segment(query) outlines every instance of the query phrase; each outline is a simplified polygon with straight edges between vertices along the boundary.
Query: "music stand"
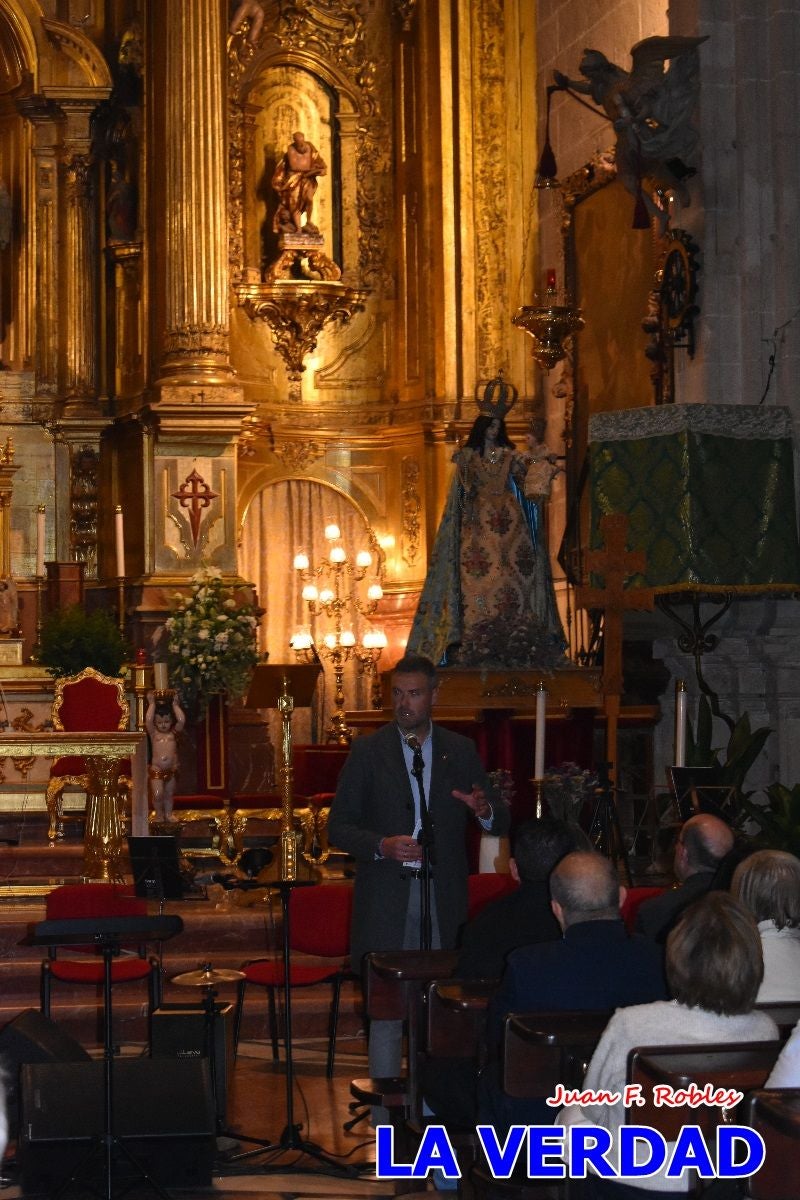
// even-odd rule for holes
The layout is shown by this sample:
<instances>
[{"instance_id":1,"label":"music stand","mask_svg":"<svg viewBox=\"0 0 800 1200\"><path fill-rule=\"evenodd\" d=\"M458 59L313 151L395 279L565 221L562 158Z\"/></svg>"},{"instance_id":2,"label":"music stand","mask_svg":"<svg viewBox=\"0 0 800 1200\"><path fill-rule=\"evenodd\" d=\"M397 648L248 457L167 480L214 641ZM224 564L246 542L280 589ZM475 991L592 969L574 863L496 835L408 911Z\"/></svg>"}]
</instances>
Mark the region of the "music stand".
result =
<instances>
[{"instance_id":1,"label":"music stand","mask_svg":"<svg viewBox=\"0 0 800 1200\"><path fill-rule=\"evenodd\" d=\"M719 780L719 769L715 767L688 767L670 766L668 769L671 785L681 821L685 821L698 813L710 813L730 824L725 808L735 790L733 786L721 784Z\"/></svg>"},{"instance_id":2,"label":"music stand","mask_svg":"<svg viewBox=\"0 0 800 1200\"><path fill-rule=\"evenodd\" d=\"M70 1175L53 1195L53 1200L65 1194L98 1153L104 1154L105 1200L113 1200L113 1159L115 1150L129 1161L143 1182L151 1187L164 1200L170 1200L170 1194L161 1187L114 1133L113 1106L113 1068L114 1064L112 1022L112 959L126 942L165 941L183 931L183 922L179 916L142 916L131 916L46 920L37 924L28 944L46 946L93 945L99 949L103 957L104 1041L104 1131Z\"/></svg>"},{"instance_id":3,"label":"music stand","mask_svg":"<svg viewBox=\"0 0 800 1200\"><path fill-rule=\"evenodd\" d=\"M135 894L139 898L163 901L169 899L183 900L185 890L180 868L177 836L165 835L161 836L131 836L127 839L131 863Z\"/></svg>"}]
</instances>

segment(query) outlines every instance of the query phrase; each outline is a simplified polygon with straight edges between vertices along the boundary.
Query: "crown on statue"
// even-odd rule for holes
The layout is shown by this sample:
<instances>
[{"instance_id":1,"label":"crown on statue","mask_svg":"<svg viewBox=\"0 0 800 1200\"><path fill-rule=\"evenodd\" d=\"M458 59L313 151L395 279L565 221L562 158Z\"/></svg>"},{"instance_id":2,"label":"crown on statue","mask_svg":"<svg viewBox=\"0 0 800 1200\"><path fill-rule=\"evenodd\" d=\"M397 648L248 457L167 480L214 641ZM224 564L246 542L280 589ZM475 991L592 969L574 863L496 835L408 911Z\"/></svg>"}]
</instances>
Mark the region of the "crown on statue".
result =
<instances>
[{"instance_id":1,"label":"crown on statue","mask_svg":"<svg viewBox=\"0 0 800 1200\"><path fill-rule=\"evenodd\" d=\"M485 416L502 419L511 411L518 399L517 389L511 384L504 381L502 369L496 377L490 380L484 389L482 399L479 395L480 385L476 388L476 402L480 413Z\"/></svg>"}]
</instances>

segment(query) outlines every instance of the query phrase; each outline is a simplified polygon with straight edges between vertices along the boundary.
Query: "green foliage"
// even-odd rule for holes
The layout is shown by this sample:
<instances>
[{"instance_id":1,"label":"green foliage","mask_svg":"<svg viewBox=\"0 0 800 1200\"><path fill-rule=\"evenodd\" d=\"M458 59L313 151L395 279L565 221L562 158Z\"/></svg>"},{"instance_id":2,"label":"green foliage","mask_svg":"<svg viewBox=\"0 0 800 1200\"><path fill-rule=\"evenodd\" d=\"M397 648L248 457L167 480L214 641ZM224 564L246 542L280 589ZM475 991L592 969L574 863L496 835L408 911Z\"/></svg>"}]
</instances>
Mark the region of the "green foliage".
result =
<instances>
[{"instance_id":1,"label":"green foliage","mask_svg":"<svg viewBox=\"0 0 800 1200\"><path fill-rule=\"evenodd\" d=\"M742 808L746 815L759 825L760 832L753 840L761 848L787 851L800 858L800 784L796 784L791 790L780 783L774 783L767 789L768 805L755 804L745 796L742 801Z\"/></svg>"},{"instance_id":2,"label":"green foliage","mask_svg":"<svg viewBox=\"0 0 800 1200\"><path fill-rule=\"evenodd\" d=\"M114 676L121 674L123 665L130 657L132 651L109 612L103 608L87 614L80 605L53 611L43 621L40 640L39 661L54 677L70 676L78 673L88 666L104 674Z\"/></svg>"},{"instance_id":3,"label":"green foliage","mask_svg":"<svg viewBox=\"0 0 800 1200\"><path fill-rule=\"evenodd\" d=\"M743 798L753 793L745 793L743 789L747 775L761 752L772 730L767 726L752 730L748 713L743 714L735 724L730 735L725 752L725 758L721 759L719 749L712 747L713 723L711 708L706 697L701 695L699 702L696 729L693 729L691 722L687 722L687 767L716 767L717 775L716 782L718 786L731 789L735 803L739 806Z\"/></svg>"}]
</instances>

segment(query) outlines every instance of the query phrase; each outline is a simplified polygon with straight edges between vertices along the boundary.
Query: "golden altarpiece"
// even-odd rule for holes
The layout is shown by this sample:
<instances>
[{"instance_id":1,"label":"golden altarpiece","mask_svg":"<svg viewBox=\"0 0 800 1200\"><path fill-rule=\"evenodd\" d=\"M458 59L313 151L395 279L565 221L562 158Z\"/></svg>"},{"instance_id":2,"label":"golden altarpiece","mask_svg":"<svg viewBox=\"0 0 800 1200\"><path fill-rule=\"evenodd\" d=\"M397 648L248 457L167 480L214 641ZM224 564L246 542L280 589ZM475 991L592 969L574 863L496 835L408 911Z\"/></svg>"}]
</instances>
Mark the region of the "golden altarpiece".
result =
<instances>
[{"instance_id":1,"label":"golden altarpiece","mask_svg":"<svg viewBox=\"0 0 800 1200\"><path fill-rule=\"evenodd\" d=\"M0 0L0 218L6 194L9 235L0 253L0 440L13 439L15 473L2 507L8 551L2 570L17 580L22 664L2 668L8 719L17 730L39 730L49 714L48 682L30 658L37 633L37 510L44 507L44 558L51 563L83 562L88 603L119 606L132 643L148 651L174 594L203 563L252 582L264 611L262 648L285 659L288 632L305 618L292 562L301 542L320 538L325 521L335 520L352 540L375 551L371 570L384 591L376 613L389 641L382 668L400 654L426 570L426 553L449 484L451 453L475 416L475 391L502 370L521 392L510 431L519 438L542 404L538 372L510 317L532 292L536 272L535 139L531 136L537 65L518 51L535 37L533 6L520 0L389 1L313 0L301 5L269 0L243 6L203 0ZM313 200L319 242L308 255L275 230L275 167L299 129L327 166ZM39 787L42 766L22 758L0 763L0 789L12 798ZM113 535L117 505L125 519L125 587L119 586ZM354 671L346 683L348 707L368 708L368 682ZM240 742L253 744L252 716L241 715Z\"/></svg>"}]
</instances>

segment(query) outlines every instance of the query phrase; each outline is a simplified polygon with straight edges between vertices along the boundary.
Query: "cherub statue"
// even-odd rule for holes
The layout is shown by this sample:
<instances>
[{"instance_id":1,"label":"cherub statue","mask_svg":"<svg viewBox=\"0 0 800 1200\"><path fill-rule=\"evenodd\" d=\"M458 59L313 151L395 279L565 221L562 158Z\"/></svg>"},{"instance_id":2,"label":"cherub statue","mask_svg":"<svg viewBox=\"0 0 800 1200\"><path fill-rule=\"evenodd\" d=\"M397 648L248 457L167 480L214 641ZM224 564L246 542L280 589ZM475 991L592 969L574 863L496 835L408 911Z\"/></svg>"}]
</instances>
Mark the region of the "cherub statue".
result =
<instances>
[{"instance_id":1,"label":"cherub statue","mask_svg":"<svg viewBox=\"0 0 800 1200\"><path fill-rule=\"evenodd\" d=\"M617 132L616 153L617 176L628 190L636 196L644 176L652 179L657 187L674 191L684 206L690 202L684 180L694 172L687 162L696 146L699 135L690 123L699 92L699 46L706 37L655 36L637 43L631 50L632 70L627 71L613 63L600 51L586 48L579 67L583 80L573 80L560 72L553 72L556 87L586 94L605 111ZM644 191L643 199L649 213L665 225L665 214ZM665 60L673 60L668 70L664 71Z\"/></svg>"},{"instance_id":2,"label":"cherub statue","mask_svg":"<svg viewBox=\"0 0 800 1200\"><path fill-rule=\"evenodd\" d=\"M173 803L179 763L176 736L182 732L185 726L185 716L174 693L171 702L151 690L148 694L148 706L145 716L145 725L150 745L150 763L148 769L149 790L151 805L155 812L157 821L174 822Z\"/></svg>"}]
</instances>

